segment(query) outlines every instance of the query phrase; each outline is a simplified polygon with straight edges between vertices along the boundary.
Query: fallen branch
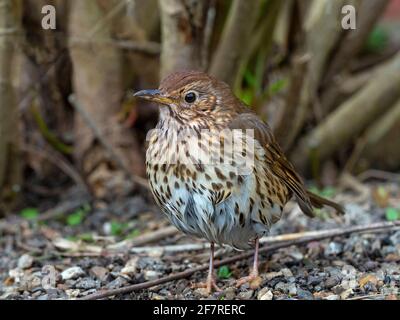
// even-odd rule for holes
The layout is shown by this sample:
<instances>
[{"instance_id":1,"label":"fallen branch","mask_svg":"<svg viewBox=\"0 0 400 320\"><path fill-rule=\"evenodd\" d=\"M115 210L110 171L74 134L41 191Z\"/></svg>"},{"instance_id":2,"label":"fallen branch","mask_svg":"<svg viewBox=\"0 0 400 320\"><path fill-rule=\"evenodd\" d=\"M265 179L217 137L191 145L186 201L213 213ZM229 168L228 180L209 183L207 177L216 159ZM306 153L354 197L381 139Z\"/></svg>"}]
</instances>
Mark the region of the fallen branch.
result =
<instances>
[{"instance_id":1,"label":"fallen branch","mask_svg":"<svg viewBox=\"0 0 400 320\"><path fill-rule=\"evenodd\" d=\"M159 252L168 253L174 253L190 251L198 251L211 248L209 243L194 243L192 244L166 245L167 246L155 246L135 247L131 249L131 253L147 253L155 251ZM284 242L313 237L329 236L333 233L341 232L344 228L336 228L334 229L317 231L313 231L294 233L290 233L281 235L271 236L265 237L260 239L260 243L267 244L271 244Z\"/></svg>"},{"instance_id":2,"label":"fallen branch","mask_svg":"<svg viewBox=\"0 0 400 320\"><path fill-rule=\"evenodd\" d=\"M115 244L110 245L105 249L112 251L129 250L129 248L142 245L160 240L170 236L172 236L178 233L178 230L173 226L169 226L164 228L156 230L157 231L147 233L143 235L139 236L135 238L122 241Z\"/></svg>"},{"instance_id":3,"label":"fallen branch","mask_svg":"<svg viewBox=\"0 0 400 320\"><path fill-rule=\"evenodd\" d=\"M375 179L386 180L396 182L400 182L400 174L396 174L396 173L384 171L380 170L370 169L360 173L357 177L357 179L361 181L365 181L369 179Z\"/></svg>"},{"instance_id":4,"label":"fallen branch","mask_svg":"<svg viewBox=\"0 0 400 320\"><path fill-rule=\"evenodd\" d=\"M192 244L168 245L164 246L151 246L139 247L135 247L130 250L131 253L147 253L157 251L157 252L168 253L174 253L192 251L198 251L211 248L209 243L194 243Z\"/></svg>"},{"instance_id":5,"label":"fallen branch","mask_svg":"<svg viewBox=\"0 0 400 320\"><path fill-rule=\"evenodd\" d=\"M321 240L338 236L345 236L353 233L374 232L384 230L390 230L400 226L400 221L393 222L384 222L345 228L343 229L337 229L327 230L327 232L317 236L308 236L272 245L264 246L259 249L259 253L266 253L294 245L301 245L313 241ZM79 300L92 300L101 299L120 294L123 294L149 288L172 281L189 277L190 276L197 272L203 271L208 269L208 264L189 269L185 271L173 274L154 280L132 285L117 289L107 290L89 295L85 297L79 298ZM213 266L217 267L252 257L255 251L250 249L250 251L221 260L215 262Z\"/></svg>"}]
</instances>

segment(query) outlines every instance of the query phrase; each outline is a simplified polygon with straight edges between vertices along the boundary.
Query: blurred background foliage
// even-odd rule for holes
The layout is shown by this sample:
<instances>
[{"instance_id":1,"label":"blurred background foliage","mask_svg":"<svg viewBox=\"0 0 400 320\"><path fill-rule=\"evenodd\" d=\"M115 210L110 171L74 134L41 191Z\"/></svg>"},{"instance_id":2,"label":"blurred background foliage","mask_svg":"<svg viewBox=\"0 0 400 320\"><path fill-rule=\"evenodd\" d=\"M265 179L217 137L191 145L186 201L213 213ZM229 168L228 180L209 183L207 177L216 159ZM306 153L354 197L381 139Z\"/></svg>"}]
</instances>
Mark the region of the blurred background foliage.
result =
<instances>
[{"instance_id":1,"label":"blurred background foliage","mask_svg":"<svg viewBox=\"0 0 400 320\"><path fill-rule=\"evenodd\" d=\"M370 171L396 174L400 167L400 0L109 0L0 0L0 211L4 213L16 207L26 207L22 214L28 219L36 217L38 211L28 208L30 204L50 198L60 198L72 185L97 198L114 200L139 191L144 184L144 160L146 132L157 123L157 107L130 98L131 90L157 87L161 77L173 71L183 69L204 70L230 84L237 95L271 125L284 150L304 176L314 180L315 187L332 186L345 174L355 176ZM356 30L345 30L341 27L342 7L351 3L356 9ZM56 8L56 30L43 30L41 23L43 18L42 7L49 4ZM84 207L67 217L69 226L78 223L87 211ZM124 232L125 225L111 225L114 234ZM326 187L324 193L335 191Z\"/></svg>"}]
</instances>

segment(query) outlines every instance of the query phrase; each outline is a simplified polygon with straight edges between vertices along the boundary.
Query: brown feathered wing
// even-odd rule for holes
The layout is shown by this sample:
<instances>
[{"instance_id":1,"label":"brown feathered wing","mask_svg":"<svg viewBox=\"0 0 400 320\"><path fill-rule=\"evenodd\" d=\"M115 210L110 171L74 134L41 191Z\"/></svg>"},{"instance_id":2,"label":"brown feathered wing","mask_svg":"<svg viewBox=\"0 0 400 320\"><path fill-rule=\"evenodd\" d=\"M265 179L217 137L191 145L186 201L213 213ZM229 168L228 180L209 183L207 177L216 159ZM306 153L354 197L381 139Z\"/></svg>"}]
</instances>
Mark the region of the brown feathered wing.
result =
<instances>
[{"instance_id":1,"label":"brown feathered wing","mask_svg":"<svg viewBox=\"0 0 400 320\"><path fill-rule=\"evenodd\" d=\"M229 126L230 129L253 129L255 139L265 148L266 154L266 160L273 174L281 180L293 193L303 213L310 217L314 217L313 207L320 208L324 205L334 207L339 214L344 214L344 208L338 204L307 191L301 178L296 172L292 164L286 158L278 143L277 143L269 126L260 119L256 114L249 111L249 112L240 113L232 121Z\"/></svg>"}]
</instances>

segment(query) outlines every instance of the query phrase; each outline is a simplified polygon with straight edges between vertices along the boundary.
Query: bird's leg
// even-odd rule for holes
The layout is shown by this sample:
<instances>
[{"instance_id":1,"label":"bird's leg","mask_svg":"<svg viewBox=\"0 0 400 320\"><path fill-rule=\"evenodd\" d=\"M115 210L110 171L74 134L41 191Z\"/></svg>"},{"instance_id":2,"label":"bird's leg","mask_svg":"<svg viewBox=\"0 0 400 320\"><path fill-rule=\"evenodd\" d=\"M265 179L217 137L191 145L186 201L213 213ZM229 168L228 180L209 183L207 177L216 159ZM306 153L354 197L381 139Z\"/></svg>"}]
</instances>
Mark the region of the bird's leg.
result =
<instances>
[{"instance_id":1,"label":"bird's leg","mask_svg":"<svg viewBox=\"0 0 400 320\"><path fill-rule=\"evenodd\" d=\"M253 268L248 276L242 278L237 280L236 286L239 287L245 283L249 283L251 288L257 288L260 284L260 282L261 278L259 277L258 266L258 257L259 245L259 241L258 237L255 241L255 248L254 259Z\"/></svg>"},{"instance_id":2,"label":"bird's leg","mask_svg":"<svg viewBox=\"0 0 400 320\"><path fill-rule=\"evenodd\" d=\"M199 288L206 288L208 294L212 294L211 293L213 289L218 292L222 291L216 284L216 283L214 275L214 243L211 243L210 250L209 270L206 282L202 282L194 285L194 287Z\"/></svg>"}]
</instances>

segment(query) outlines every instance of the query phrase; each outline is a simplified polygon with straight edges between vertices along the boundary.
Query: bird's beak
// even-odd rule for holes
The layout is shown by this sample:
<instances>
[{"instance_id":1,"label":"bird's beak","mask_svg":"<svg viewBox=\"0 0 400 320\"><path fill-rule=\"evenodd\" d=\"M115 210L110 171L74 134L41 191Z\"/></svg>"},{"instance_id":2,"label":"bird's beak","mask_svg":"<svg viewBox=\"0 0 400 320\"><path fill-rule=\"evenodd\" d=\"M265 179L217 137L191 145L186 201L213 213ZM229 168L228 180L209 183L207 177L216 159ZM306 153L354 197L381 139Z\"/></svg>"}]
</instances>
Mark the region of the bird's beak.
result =
<instances>
[{"instance_id":1,"label":"bird's beak","mask_svg":"<svg viewBox=\"0 0 400 320\"><path fill-rule=\"evenodd\" d=\"M161 104L165 105L169 105L173 103L173 99L163 94L160 90L156 89L152 89L150 90L142 90L137 92L133 94L133 96Z\"/></svg>"}]
</instances>

